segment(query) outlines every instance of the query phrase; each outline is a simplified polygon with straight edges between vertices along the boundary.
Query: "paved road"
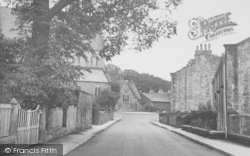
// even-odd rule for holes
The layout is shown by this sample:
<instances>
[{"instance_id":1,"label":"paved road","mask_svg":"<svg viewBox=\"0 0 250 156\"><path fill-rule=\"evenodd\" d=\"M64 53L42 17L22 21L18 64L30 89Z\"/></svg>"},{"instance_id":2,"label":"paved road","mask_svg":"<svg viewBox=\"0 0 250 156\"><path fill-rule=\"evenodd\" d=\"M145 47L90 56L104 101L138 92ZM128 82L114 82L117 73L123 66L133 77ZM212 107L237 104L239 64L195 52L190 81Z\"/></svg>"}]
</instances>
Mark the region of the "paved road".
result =
<instances>
[{"instance_id":1,"label":"paved road","mask_svg":"<svg viewBox=\"0 0 250 156\"><path fill-rule=\"evenodd\" d=\"M215 151L195 143L184 138L174 133L151 124L149 121L155 120L158 116L154 114L121 114L123 119L106 130L98 134L93 138L88 141L73 151L66 156L220 156L224 155Z\"/></svg>"}]
</instances>

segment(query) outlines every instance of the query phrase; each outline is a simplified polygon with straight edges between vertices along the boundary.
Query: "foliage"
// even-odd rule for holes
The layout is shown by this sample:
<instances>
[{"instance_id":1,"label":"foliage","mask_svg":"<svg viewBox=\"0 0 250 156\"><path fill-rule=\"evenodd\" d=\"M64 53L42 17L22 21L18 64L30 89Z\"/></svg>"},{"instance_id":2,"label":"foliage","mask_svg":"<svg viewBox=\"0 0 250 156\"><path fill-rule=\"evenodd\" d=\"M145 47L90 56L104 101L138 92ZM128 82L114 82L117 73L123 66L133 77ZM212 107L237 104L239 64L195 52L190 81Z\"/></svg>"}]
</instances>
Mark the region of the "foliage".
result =
<instances>
[{"instance_id":1,"label":"foliage","mask_svg":"<svg viewBox=\"0 0 250 156\"><path fill-rule=\"evenodd\" d=\"M1 73L1 78L4 83L13 96L18 96L21 101L29 101L29 103L39 104L42 103L51 105L50 97L58 90L76 90L77 86L75 82L82 74L80 68L74 65L75 57L82 57L87 59L87 53L94 53L95 51L91 43L98 35L102 36L103 47L98 56L109 60L115 55L119 54L129 41L133 41L135 50L140 51L151 47L153 42L157 41L161 37L169 37L175 34L176 21L169 21L168 14L170 9L179 5L180 0L167 0L163 8L159 8L159 4L154 0L130 0L126 1L122 0L57 0L53 1L29 0L4 0L13 7L12 11L17 17L18 30L24 39L23 42L17 42L19 46L13 46L13 52L18 53L19 47L22 47L22 56L18 63L17 67L7 75ZM155 10L163 10L165 16L161 19L150 16L150 12ZM67 91L63 91L58 98L69 95ZM131 33L133 37L130 40ZM8 49L4 52L8 53Z\"/></svg>"},{"instance_id":2,"label":"foliage","mask_svg":"<svg viewBox=\"0 0 250 156\"><path fill-rule=\"evenodd\" d=\"M114 109L116 104L119 99L119 93L106 89L102 91L101 91L100 95L96 98L96 101L95 101L98 105L99 106L103 108L107 108L109 111Z\"/></svg>"},{"instance_id":3,"label":"foliage","mask_svg":"<svg viewBox=\"0 0 250 156\"><path fill-rule=\"evenodd\" d=\"M182 119L182 123L186 125L191 125L197 127L209 129L213 129L216 130L217 124L217 113L212 111L206 110L208 111L193 111L189 114L184 116Z\"/></svg>"},{"instance_id":4,"label":"foliage","mask_svg":"<svg viewBox=\"0 0 250 156\"><path fill-rule=\"evenodd\" d=\"M155 76L144 73L138 73L137 71L131 70L125 70L123 71L118 67L112 64L108 64L106 67L109 74L111 78L111 80L116 81L123 80L123 79L131 81L135 83L138 89L139 90L143 92L149 92L151 88L152 89L156 92L160 89L164 89L162 90L166 92L171 89L170 88L171 85L169 81L164 80L158 77L153 77Z\"/></svg>"},{"instance_id":5,"label":"foliage","mask_svg":"<svg viewBox=\"0 0 250 156\"><path fill-rule=\"evenodd\" d=\"M164 37L168 38L175 33L176 22L171 20L169 17L170 10L179 5L182 0L166 0L162 1L152 0L126 0L128 1L120 0L57 0L53 1L27 0L4 0L9 4L14 6L13 11L18 17L17 21L20 29L24 34L24 28L29 29L26 27L32 23L31 30L27 32L32 32L32 44L37 48L49 43L45 38L49 40L48 33L54 34L56 31L60 32L58 36L52 36L60 39L60 48L69 50L72 53L84 56L86 51L93 51L87 42L81 42L84 40L88 41L94 38L96 34L101 34L103 38L103 43L104 47L100 54L103 57L107 58L108 60L113 56L120 53L124 46L127 45L129 40L132 41L135 50L140 51L150 48L155 40L156 42L160 37ZM161 12L161 17L155 17L154 12Z\"/></svg>"},{"instance_id":6,"label":"foliage","mask_svg":"<svg viewBox=\"0 0 250 156\"><path fill-rule=\"evenodd\" d=\"M164 80L158 77L156 77L152 75L144 73L141 74L133 70L125 70L124 69L123 74L124 79L131 81L133 81L136 85L138 89L139 90L143 92L149 92L151 88L152 89L156 92L158 92L159 89L161 89L166 92L169 90L171 85L169 81Z\"/></svg>"},{"instance_id":7,"label":"foliage","mask_svg":"<svg viewBox=\"0 0 250 156\"><path fill-rule=\"evenodd\" d=\"M107 64L106 67L107 72L108 72L110 77L113 82L118 81L123 79L123 71L118 67L112 64Z\"/></svg>"},{"instance_id":8,"label":"foliage","mask_svg":"<svg viewBox=\"0 0 250 156\"><path fill-rule=\"evenodd\" d=\"M121 88L120 89L120 85L116 82L111 82L111 90L117 93L119 93Z\"/></svg>"},{"instance_id":9,"label":"foliage","mask_svg":"<svg viewBox=\"0 0 250 156\"><path fill-rule=\"evenodd\" d=\"M24 53L23 54L24 46L24 41L21 39L9 39L5 38L0 32L0 102L8 102L12 97L10 90L7 86L6 88L8 77L14 73L20 65L20 62L22 62L22 60Z\"/></svg>"},{"instance_id":10,"label":"foliage","mask_svg":"<svg viewBox=\"0 0 250 156\"><path fill-rule=\"evenodd\" d=\"M206 105L205 105L201 103L200 102L198 110L202 112L207 111L213 111L212 108L211 104L211 100L207 101Z\"/></svg>"}]
</instances>

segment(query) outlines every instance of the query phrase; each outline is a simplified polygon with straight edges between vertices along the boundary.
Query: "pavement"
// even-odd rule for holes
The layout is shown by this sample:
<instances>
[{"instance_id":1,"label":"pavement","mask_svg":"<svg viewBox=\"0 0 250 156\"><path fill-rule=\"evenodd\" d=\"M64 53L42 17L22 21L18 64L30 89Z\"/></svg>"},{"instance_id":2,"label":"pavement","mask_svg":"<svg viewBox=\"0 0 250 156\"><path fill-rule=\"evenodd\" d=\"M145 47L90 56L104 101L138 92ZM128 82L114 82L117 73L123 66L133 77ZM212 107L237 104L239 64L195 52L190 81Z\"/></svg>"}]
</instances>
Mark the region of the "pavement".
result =
<instances>
[{"instance_id":1,"label":"pavement","mask_svg":"<svg viewBox=\"0 0 250 156\"><path fill-rule=\"evenodd\" d=\"M65 136L54 140L49 142L49 144L63 144L63 155L65 155L79 146L87 141L95 135L100 132L106 129L115 123L121 120L121 118L120 116L116 116L115 115L114 120L108 122L102 125L92 125L92 128L88 130L77 133L71 134Z\"/></svg>"},{"instance_id":2,"label":"pavement","mask_svg":"<svg viewBox=\"0 0 250 156\"><path fill-rule=\"evenodd\" d=\"M207 138L194 134L190 133L185 131L180 128L176 128L171 126L160 123L158 122L160 121L151 121L151 123L157 126L161 127L178 134L188 139L207 147L218 151L224 154L231 156L250 156L250 147L245 146L235 143L225 140L211 139Z\"/></svg>"}]
</instances>

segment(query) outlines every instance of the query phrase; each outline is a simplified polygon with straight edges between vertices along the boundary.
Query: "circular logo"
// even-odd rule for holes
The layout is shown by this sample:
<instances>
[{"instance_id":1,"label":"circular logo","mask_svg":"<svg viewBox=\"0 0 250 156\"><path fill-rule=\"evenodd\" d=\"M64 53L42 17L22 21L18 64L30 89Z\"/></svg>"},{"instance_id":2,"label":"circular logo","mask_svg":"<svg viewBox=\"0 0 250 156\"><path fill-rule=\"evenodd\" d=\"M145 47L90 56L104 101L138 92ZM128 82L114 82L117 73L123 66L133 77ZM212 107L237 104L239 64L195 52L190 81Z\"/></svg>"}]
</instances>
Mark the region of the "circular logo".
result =
<instances>
[{"instance_id":1,"label":"circular logo","mask_svg":"<svg viewBox=\"0 0 250 156\"><path fill-rule=\"evenodd\" d=\"M6 148L5 151L5 153L11 153L11 148Z\"/></svg>"}]
</instances>

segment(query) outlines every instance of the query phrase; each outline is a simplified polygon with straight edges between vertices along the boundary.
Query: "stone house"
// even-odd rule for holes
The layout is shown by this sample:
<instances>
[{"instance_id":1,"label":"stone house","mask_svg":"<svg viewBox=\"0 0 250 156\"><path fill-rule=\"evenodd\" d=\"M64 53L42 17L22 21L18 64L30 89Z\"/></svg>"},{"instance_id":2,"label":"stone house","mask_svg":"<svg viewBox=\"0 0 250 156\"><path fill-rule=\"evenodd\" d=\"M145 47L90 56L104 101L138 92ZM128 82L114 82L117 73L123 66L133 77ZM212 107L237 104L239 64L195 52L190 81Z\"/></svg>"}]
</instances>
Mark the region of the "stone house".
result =
<instances>
[{"instance_id":1,"label":"stone house","mask_svg":"<svg viewBox=\"0 0 250 156\"><path fill-rule=\"evenodd\" d=\"M212 91L212 87L211 83L214 75L217 69L220 59L220 57L212 54L212 50L210 49L210 45L205 44L203 49L203 45L201 43L200 48L197 46L194 59L191 59L187 65L175 73L171 73L171 111L176 112L176 111L187 112L194 110L198 110L200 104L201 105L210 104L211 102Z\"/></svg>"},{"instance_id":2,"label":"stone house","mask_svg":"<svg viewBox=\"0 0 250 156\"><path fill-rule=\"evenodd\" d=\"M165 111L169 112L171 109L171 94L169 93L165 93L161 90L160 89L158 93L153 93L155 92L150 91L150 93L141 93L141 95L143 103L145 110L152 111Z\"/></svg>"},{"instance_id":3,"label":"stone house","mask_svg":"<svg viewBox=\"0 0 250 156\"><path fill-rule=\"evenodd\" d=\"M136 86L133 82L129 82L128 80L119 80L118 83L120 87L120 97L117 103L116 108L119 111L138 111L142 109L141 101L141 97L139 92Z\"/></svg>"},{"instance_id":4,"label":"stone house","mask_svg":"<svg viewBox=\"0 0 250 156\"><path fill-rule=\"evenodd\" d=\"M219 66L212 82L213 86L213 103L216 107L218 113L218 117L217 124L218 130L227 131L228 133L245 135L250 136L250 38L248 38L236 44L225 44L225 53L222 57Z\"/></svg>"}]
</instances>

